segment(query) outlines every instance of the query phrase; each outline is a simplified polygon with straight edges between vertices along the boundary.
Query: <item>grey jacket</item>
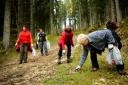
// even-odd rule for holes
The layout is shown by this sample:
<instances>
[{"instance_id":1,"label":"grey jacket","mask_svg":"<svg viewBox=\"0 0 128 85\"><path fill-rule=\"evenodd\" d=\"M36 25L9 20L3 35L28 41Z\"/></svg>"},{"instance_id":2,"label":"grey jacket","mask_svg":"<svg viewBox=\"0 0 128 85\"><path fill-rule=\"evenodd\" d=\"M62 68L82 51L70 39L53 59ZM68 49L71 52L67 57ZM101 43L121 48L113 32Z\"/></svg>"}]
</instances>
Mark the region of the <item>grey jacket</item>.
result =
<instances>
[{"instance_id":1,"label":"grey jacket","mask_svg":"<svg viewBox=\"0 0 128 85\"><path fill-rule=\"evenodd\" d=\"M101 30L95 31L91 33L88 34L89 44L96 48L97 49L101 50L104 49L107 44L114 44L115 42L115 40L113 36L112 35L111 31L108 29L104 30ZM90 47L88 46L84 46L83 49L83 54L81 56L80 63L79 61L79 66L81 66L81 68L84 63L88 55L88 53L90 49Z\"/></svg>"},{"instance_id":2,"label":"grey jacket","mask_svg":"<svg viewBox=\"0 0 128 85\"><path fill-rule=\"evenodd\" d=\"M113 36L111 31L108 29L104 30L101 30L95 31L91 33L88 34L89 44L90 44L96 48L100 50L101 50L108 44L114 44L115 42L115 40Z\"/></svg>"}]
</instances>

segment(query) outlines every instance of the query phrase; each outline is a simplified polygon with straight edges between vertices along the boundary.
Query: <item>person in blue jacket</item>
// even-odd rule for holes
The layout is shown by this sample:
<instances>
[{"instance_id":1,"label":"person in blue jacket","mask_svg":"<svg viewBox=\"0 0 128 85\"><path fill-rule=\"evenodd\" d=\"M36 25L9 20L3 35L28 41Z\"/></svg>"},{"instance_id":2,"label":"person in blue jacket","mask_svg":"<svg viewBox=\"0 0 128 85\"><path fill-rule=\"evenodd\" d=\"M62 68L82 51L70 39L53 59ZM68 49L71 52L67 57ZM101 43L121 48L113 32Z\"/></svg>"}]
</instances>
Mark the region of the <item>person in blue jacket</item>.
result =
<instances>
[{"instance_id":1,"label":"person in blue jacket","mask_svg":"<svg viewBox=\"0 0 128 85\"><path fill-rule=\"evenodd\" d=\"M106 46L107 45L109 46L107 47L109 51L108 50L109 54L113 54L113 56L112 55L108 57L113 57L114 61L115 61L116 67L117 70L119 74L123 75L127 74L124 70L124 65L120 52L118 48L115 44L116 44L116 42L112 34L111 30L107 29L104 30L100 30L92 32L87 35L83 34L78 35L77 40L78 43L83 46L83 54L81 56L79 64L76 68L75 70L78 71L81 69L87 57L88 53L92 47L98 50L103 50Z\"/></svg>"},{"instance_id":2,"label":"person in blue jacket","mask_svg":"<svg viewBox=\"0 0 128 85\"><path fill-rule=\"evenodd\" d=\"M116 44L115 44L119 49L119 51L122 47L121 39L120 38L116 32L116 30L118 27L115 22L109 21L106 23L106 27L108 27L105 29L109 29L111 32L116 42ZM99 68L99 66L97 58L97 54L100 54L101 55L104 50L105 49L101 50L98 50L92 47L90 50L90 53L91 57L90 55L92 66L91 72L92 71L97 71ZM112 63L109 58L109 64L113 64ZM107 46L107 45L106 44L106 46ZM111 58L111 57L110 56L110 58ZM113 63L114 63L114 62L113 61Z\"/></svg>"}]
</instances>

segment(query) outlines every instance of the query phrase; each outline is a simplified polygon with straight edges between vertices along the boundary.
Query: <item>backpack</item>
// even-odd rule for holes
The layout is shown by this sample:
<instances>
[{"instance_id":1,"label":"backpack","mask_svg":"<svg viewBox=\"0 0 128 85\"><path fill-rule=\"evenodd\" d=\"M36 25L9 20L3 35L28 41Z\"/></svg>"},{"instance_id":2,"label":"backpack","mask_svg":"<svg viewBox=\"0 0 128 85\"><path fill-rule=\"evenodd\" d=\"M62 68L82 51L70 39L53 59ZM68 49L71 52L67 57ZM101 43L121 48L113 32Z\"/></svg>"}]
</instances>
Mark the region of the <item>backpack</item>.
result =
<instances>
[{"instance_id":1,"label":"backpack","mask_svg":"<svg viewBox=\"0 0 128 85\"><path fill-rule=\"evenodd\" d=\"M44 32L40 32L39 35L39 42L41 42L46 41L46 34Z\"/></svg>"}]
</instances>

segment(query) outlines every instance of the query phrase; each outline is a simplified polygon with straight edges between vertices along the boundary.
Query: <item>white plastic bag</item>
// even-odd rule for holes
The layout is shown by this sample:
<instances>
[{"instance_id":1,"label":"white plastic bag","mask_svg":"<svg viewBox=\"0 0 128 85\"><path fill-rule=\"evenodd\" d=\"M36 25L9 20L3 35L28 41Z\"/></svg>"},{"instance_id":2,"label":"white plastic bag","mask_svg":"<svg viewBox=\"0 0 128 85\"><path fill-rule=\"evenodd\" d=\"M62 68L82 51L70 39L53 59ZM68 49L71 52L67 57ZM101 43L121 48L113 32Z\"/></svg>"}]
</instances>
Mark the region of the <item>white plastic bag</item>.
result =
<instances>
[{"instance_id":1,"label":"white plastic bag","mask_svg":"<svg viewBox=\"0 0 128 85\"><path fill-rule=\"evenodd\" d=\"M34 47L32 47L32 56L35 57L36 55L36 51Z\"/></svg>"},{"instance_id":2,"label":"white plastic bag","mask_svg":"<svg viewBox=\"0 0 128 85\"><path fill-rule=\"evenodd\" d=\"M47 41L47 48L49 51L50 47L50 43L51 42Z\"/></svg>"}]
</instances>

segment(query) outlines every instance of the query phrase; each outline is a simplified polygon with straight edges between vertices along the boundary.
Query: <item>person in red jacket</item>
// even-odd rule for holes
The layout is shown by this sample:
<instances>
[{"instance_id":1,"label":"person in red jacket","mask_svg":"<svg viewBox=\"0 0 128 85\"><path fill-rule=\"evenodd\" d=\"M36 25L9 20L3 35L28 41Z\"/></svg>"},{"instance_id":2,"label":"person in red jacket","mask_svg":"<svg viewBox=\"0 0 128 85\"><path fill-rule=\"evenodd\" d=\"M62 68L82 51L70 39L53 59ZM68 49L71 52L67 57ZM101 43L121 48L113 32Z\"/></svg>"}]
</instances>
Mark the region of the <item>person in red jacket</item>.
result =
<instances>
[{"instance_id":1,"label":"person in red jacket","mask_svg":"<svg viewBox=\"0 0 128 85\"><path fill-rule=\"evenodd\" d=\"M70 63L71 50L71 46L74 46L73 39L74 32L73 34L71 27L66 27L63 32L62 32L60 37L58 41L59 48L58 57L58 64L61 64L61 60L62 54L65 54L66 53L65 48L65 44L67 47L67 63Z\"/></svg>"},{"instance_id":2,"label":"person in red jacket","mask_svg":"<svg viewBox=\"0 0 128 85\"><path fill-rule=\"evenodd\" d=\"M24 63L22 62L27 63L28 50L31 50L32 52L32 48L31 47L33 46L32 41L32 35L30 31L29 32L29 27L26 25L24 25L21 32L20 31L19 36L16 42L15 46L17 46L17 50L19 47L20 51L19 49L20 53L20 57L19 64L20 64Z\"/></svg>"}]
</instances>

